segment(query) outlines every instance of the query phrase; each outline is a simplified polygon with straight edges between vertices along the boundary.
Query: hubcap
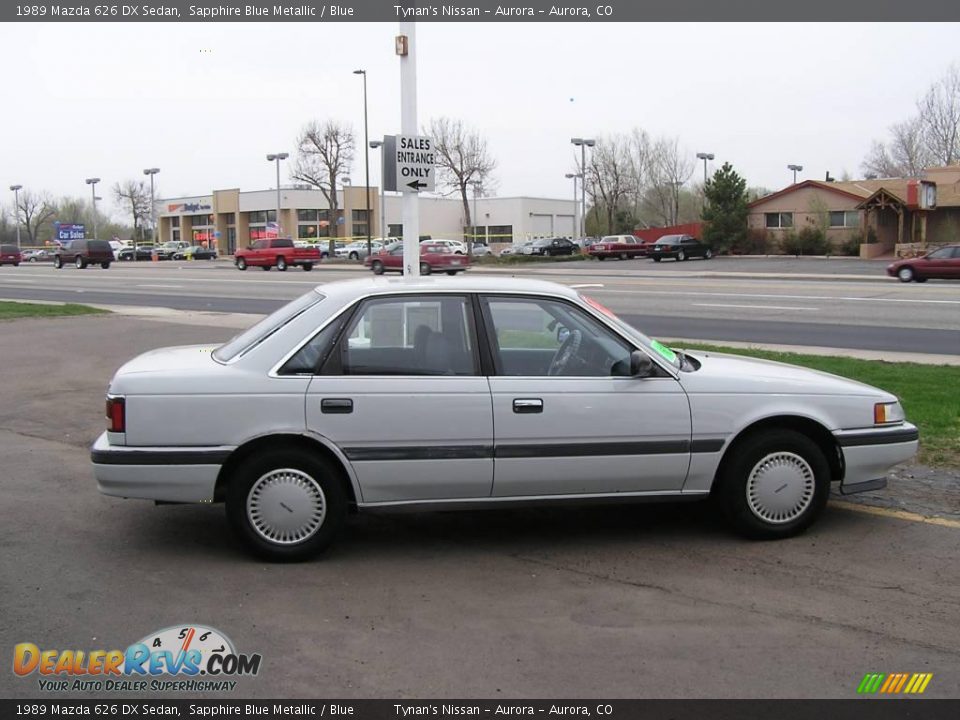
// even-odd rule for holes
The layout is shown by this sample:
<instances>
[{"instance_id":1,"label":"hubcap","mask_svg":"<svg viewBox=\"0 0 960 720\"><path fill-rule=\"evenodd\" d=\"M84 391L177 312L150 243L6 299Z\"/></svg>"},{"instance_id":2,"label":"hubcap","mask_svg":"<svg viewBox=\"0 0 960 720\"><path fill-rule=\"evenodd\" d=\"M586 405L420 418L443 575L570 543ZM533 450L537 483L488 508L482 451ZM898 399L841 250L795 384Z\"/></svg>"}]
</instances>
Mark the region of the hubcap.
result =
<instances>
[{"instance_id":1,"label":"hubcap","mask_svg":"<svg viewBox=\"0 0 960 720\"><path fill-rule=\"evenodd\" d=\"M799 455L789 452L776 452L766 456L757 463L749 474L746 486L747 503L750 509L759 519L772 524L783 524L796 519L809 507L814 497L815 485L815 477L812 469L807 461Z\"/></svg>"},{"instance_id":2,"label":"hubcap","mask_svg":"<svg viewBox=\"0 0 960 720\"><path fill-rule=\"evenodd\" d=\"M913 272L908 268L904 268L899 271L899 276L901 279L908 280L912 278Z\"/></svg>"},{"instance_id":3,"label":"hubcap","mask_svg":"<svg viewBox=\"0 0 960 720\"><path fill-rule=\"evenodd\" d=\"M269 542L280 545L288 545L302 542L310 538L322 527L326 512L325 496L319 484L309 475L298 469L284 468L270 471L256 481L247 496L246 509L248 519L257 534Z\"/></svg>"}]
</instances>

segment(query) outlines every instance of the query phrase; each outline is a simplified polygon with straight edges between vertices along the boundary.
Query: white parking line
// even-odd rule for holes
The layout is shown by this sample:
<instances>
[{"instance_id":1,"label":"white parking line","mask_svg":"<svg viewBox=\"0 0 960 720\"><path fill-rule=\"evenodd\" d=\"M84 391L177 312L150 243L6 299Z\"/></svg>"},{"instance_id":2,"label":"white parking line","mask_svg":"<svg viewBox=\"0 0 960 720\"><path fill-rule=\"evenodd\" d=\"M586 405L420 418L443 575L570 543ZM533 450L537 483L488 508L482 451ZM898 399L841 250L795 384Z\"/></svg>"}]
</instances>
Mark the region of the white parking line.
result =
<instances>
[{"instance_id":1,"label":"white parking line","mask_svg":"<svg viewBox=\"0 0 960 720\"><path fill-rule=\"evenodd\" d=\"M789 310L812 311L818 311L820 308L809 307L787 306L762 305L729 304L711 303L691 303L692 306L705 307L730 308L752 309L765 310Z\"/></svg>"},{"instance_id":2,"label":"white parking line","mask_svg":"<svg viewBox=\"0 0 960 720\"><path fill-rule=\"evenodd\" d=\"M0 276L0 280L9 282L30 283L34 283L37 281L33 279Z\"/></svg>"},{"instance_id":3,"label":"white parking line","mask_svg":"<svg viewBox=\"0 0 960 720\"><path fill-rule=\"evenodd\" d=\"M788 299L861 302L880 303L937 304L960 305L960 300L917 299L846 296L818 296L771 294L756 294L736 292L677 291L645 290L622 290L604 289L603 293L623 294L682 296L725 297L767 299Z\"/></svg>"},{"instance_id":4,"label":"white parking line","mask_svg":"<svg viewBox=\"0 0 960 720\"><path fill-rule=\"evenodd\" d=\"M181 289L185 286L179 285L157 284L139 284L135 287L145 288L164 289Z\"/></svg>"}]
</instances>

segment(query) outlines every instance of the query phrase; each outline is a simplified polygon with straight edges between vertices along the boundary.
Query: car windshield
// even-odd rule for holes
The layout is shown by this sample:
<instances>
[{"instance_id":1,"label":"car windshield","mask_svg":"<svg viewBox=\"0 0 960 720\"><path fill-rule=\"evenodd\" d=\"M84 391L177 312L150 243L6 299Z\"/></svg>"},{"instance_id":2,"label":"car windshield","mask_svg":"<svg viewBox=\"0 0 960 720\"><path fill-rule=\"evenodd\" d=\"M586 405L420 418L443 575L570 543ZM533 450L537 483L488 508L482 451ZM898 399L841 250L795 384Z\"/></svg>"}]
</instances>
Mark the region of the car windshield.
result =
<instances>
[{"instance_id":1,"label":"car windshield","mask_svg":"<svg viewBox=\"0 0 960 720\"><path fill-rule=\"evenodd\" d=\"M291 321L307 310L320 302L325 296L316 290L312 290L303 295L277 310L244 332L239 334L226 343L215 350L212 355L215 360L222 363L230 362L261 343Z\"/></svg>"},{"instance_id":2,"label":"car windshield","mask_svg":"<svg viewBox=\"0 0 960 720\"><path fill-rule=\"evenodd\" d=\"M677 369L682 369L682 361L678 353L656 340L649 337L621 319L611 310L589 296L579 292L580 298L589 306L603 315L629 337L637 342L648 350L650 354L658 357Z\"/></svg>"}]
</instances>

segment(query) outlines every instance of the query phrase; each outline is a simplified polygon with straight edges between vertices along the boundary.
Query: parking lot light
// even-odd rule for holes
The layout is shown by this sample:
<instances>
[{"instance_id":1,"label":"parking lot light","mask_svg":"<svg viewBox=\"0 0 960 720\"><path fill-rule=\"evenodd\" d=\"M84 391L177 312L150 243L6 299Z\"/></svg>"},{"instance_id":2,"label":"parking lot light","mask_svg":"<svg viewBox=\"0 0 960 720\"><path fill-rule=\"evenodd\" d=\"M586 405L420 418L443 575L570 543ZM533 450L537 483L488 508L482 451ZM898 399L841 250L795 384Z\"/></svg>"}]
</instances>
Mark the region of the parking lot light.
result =
<instances>
[{"instance_id":1,"label":"parking lot light","mask_svg":"<svg viewBox=\"0 0 960 720\"><path fill-rule=\"evenodd\" d=\"M281 210L280 177L279 162L288 158L289 154L285 152L266 155L267 162L276 162L276 212L277 236L280 237L282 231L281 218L280 220Z\"/></svg>"},{"instance_id":2,"label":"parking lot light","mask_svg":"<svg viewBox=\"0 0 960 720\"><path fill-rule=\"evenodd\" d=\"M101 178L86 178L85 183L91 186L92 205L94 229L94 240L98 238L97 218L96 205L97 197L95 191L95 187L97 183L101 182Z\"/></svg>"},{"instance_id":3,"label":"parking lot light","mask_svg":"<svg viewBox=\"0 0 960 720\"><path fill-rule=\"evenodd\" d=\"M792 164L788 164L787 168L793 172L793 184L795 185L797 181L797 172L804 170L802 165Z\"/></svg>"},{"instance_id":4,"label":"parking lot light","mask_svg":"<svg viewBox=\"0 0 960 720\"><path fill-rule=\"evenodd\" d=\"M18 184L10 185L10 190L15 193L15 210L16 232L17 243L18 251L21 247L20 225L19 218L19 190L22 189L22 185Z\"/></svg>"}]
</instances>

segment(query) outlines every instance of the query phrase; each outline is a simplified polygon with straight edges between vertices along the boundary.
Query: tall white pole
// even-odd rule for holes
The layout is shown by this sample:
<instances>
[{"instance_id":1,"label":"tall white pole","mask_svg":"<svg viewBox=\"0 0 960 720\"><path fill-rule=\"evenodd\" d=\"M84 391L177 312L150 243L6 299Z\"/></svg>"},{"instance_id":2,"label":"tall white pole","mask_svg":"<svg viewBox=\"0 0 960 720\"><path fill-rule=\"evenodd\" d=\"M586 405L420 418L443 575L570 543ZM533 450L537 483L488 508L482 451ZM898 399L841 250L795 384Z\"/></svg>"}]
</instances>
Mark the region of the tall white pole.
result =
<instances>
[{"instance_id":1,"label":"tall white pole","mask_svg":"<svg viewBox=\"0 0 960 720\"><path fill-rule=\"evenodd\" d=\"M407 53L400 56L401 76L401 134L409 136L418 136L417 105L416 48L416 22L399 22L399 33L407 38ZM399 189L402 193L403 250L404 264L404 272L406 276L416 278L420 277L419 248L419 212L418 193Z\"/></svg>"}]
</instances>

